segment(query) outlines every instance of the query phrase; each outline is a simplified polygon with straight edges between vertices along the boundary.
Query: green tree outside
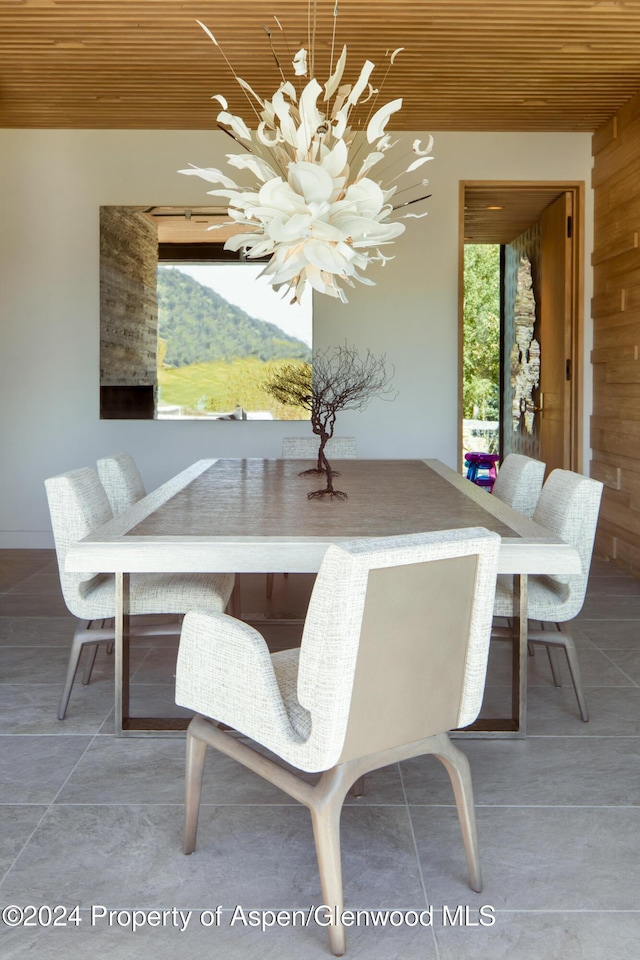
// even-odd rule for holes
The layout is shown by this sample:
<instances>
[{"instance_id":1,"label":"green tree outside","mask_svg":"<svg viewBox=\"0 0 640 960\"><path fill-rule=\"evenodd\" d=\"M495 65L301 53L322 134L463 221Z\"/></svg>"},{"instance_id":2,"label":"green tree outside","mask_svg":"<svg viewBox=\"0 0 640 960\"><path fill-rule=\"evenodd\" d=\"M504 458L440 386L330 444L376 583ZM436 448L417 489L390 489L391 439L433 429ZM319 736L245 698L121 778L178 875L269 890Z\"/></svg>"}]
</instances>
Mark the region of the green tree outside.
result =
<instances>
[{"instance_id":1,"label":"green tree outside","mask_svg":"<svg viewBox=\"0 0 640 960\"><path fill-rule=\"evenodd\" d=\"M463 355L463 415L464 419L489 420L500 420L500 246L492 244L464 245L464 301L463 316L464 320Z\"/></svg>"},{"instance_id":2,"label":"green tree outside","mask_svg":"<svg viewBox=\"0 0 640 960\"><path fill-rule=\"evenodd\" d=\"M496 244L466 244L464 250L464 308L462 413L464 420L500 420L500 246ZM463 453L468 449L485 449L497 454L498 434L493 430L488 432L483 442L478 442L477 431L472 435L463 430Z\"/></svg>"}]
</instances>

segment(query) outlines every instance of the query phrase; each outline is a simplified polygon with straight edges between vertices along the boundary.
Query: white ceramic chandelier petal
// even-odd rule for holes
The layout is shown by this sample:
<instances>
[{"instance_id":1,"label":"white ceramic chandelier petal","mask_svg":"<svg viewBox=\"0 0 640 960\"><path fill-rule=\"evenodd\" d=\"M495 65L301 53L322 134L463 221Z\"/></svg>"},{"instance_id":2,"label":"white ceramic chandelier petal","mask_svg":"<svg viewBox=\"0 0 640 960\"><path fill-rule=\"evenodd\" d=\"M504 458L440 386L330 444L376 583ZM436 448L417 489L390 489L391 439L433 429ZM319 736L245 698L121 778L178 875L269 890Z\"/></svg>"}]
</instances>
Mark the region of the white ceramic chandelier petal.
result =
<instances>
[{"instance_id":1,"label":"white ceramic chandelier petal","mask_svg":"<svg viewBox=\"0 0 640 960\"><path fill-rule=\"evenodd\" d=\"M269 258L261 273L276 290L282 288L299 300L307 282L317 291L347 302L341 285L354 286L355 282L371 285L375 282L363 273L371 263L385 263L387 259L378 248L392 242L405 231L391 202L400 174L392 179L390 187L371 179L370 172L398 142L384 132L390 119L402 106L401 97L387 102L363 121L368 108L361 106L379 93L370 80L375 64L366 59L354 83L343 83L348 52L345 45L324 88L313 76L298 90L285 77L270 99L262 99L248 83L234 73L235 80L258 106L254 107L255 121L251 126L230 111L225 97L218 93L214 98L222 107L217 121L246 146L247 153L226 155L229 165L253 177L253 184L240 185L217 169L192 167L182 173L199 176L217 186L207 194L226 198L229 220L242 230L225 242L226 250L243 250L250 259ZM414 158L404 173L412 173L429 159L433 141L431 136L424 147L419 139L412 143ZM296 77L307 76L307 51L302 47L296 54L292 64ZM403 48L398 48L390 54L391 65ZM219 46L212 33L200 24L215 45ZM366 143L376 145L368 152L361 147ZM409 213L405 218L425 215Z\"/></svg>"},{"instance_id":2,"label":"white ceramic chandelier petal","mask_svg":"<svg viewBox=\"0 0 640 960\"><path fill-rule=\"evenodd\" d=\"M380 108L371 118L367 126L367 139L369 143L373 143L384 135L386 125L391 115L401 109L402 105L402 97L391 101Z\"/></svg>"}]
</instances>

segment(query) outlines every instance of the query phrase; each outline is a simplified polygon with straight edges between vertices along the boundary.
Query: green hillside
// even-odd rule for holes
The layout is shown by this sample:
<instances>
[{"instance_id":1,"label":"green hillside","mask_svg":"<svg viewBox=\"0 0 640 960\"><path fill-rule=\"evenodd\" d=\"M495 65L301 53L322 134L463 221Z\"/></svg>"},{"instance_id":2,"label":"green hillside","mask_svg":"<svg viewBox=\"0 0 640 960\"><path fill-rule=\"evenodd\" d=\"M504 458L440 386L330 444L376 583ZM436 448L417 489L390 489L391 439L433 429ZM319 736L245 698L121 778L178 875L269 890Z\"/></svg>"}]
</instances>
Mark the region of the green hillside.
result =
<instances>
[{"instance_id":1,"label":"green hillside","mask_svg":"<svg viewBox=\"0 0 640 960\"><path fill-rule=\"evenodd\" d=\"M241 358L232 362L220 361L190 365L178 368L159 368L158 381L161 393L161 405L179 405L184 415L203 416L210 412L230 412L239 404L247 411L267 411L276 420L291 420L309 419L309 411L280 404L264 390L264 383L279 367L283 361L261 361L251 358Z\"/></svg>"},{"instance_id":2,"label":"green hillside","mask_svg":"<svg viewBox=\"0 0 640 960\"><path fill-rule=\"evenodd\" d=\"M311 349L302 341L288 335L272 323L255 319L238 307L230 303L214 291L174 268L159 266L157 281L158 303L158 336L167 343L164 366L181 367L196 363L206 363L252 357L265 361L289 358L311 362Z\"/></svg>"}]
</instances>

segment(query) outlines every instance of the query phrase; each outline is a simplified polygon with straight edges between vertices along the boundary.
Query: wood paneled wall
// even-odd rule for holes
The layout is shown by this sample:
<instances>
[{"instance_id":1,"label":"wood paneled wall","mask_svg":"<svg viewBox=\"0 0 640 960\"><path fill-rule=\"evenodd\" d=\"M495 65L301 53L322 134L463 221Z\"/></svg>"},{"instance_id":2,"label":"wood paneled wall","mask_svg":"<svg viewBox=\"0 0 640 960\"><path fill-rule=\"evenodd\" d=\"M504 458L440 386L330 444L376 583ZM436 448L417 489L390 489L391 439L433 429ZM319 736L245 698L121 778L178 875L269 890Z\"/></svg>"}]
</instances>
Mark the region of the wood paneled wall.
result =
<instances>
[{"instance_id":1,"label":"wood paneled wall","mask_svg":"<svg viewBox=\"0 0 640 960\"><path fill-rule=\"evenodd\" d=\"M593 178L595 210L593 266L594 272L594 296L592 304L594 327L594 347L592 355L594 374L594 396L591 435L592 457L591 474L605 484L595 553L615 560L640 575L640 151L640 96L639 94L593 136L594 163Z\"/></svg>"}]
</instances>

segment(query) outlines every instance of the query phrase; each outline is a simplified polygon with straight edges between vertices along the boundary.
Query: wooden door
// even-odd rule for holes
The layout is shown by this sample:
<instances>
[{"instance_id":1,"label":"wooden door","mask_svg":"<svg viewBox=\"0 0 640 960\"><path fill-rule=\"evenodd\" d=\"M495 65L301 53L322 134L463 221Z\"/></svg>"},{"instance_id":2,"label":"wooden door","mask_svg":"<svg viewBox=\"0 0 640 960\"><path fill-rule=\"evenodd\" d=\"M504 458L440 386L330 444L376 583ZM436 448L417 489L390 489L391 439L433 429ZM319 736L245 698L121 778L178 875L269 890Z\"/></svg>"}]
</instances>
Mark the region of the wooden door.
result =
<instances>
[{"instance_id":1,"label":"wooden door","mask_svg":"<svg viewBox=\"0 0 640 960\"><path fill-rule=\"evenodd\" d=\"M572 419L573 333L573 251L572 194L568 192L563 194L543 211L540 220L541 240L539 326L540 356L540 374L538 434L540 445L540 458L547 464L547 473L556 468L570 469L572 465L572 448L571 435Z\"/></svg>"}]
</instances>

